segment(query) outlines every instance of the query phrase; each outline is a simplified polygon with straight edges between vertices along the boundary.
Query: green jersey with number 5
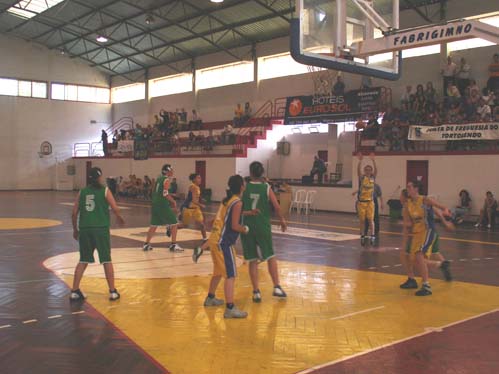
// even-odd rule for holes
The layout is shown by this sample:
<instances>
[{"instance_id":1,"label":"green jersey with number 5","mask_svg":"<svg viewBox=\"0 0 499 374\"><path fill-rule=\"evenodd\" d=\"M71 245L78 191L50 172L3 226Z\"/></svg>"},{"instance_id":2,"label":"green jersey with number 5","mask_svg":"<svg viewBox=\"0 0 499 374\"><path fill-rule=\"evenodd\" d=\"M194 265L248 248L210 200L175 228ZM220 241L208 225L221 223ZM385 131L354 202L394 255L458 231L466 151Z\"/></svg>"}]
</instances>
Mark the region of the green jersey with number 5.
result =
<instances>
[{"instance_id":1,"label":"green jersey with number 5","mask_svg":"<svg viewBox=\"0 0 499 374\"><path fill-rule=\"evenodd\" d=\"M107 187L98 188L98 189L91 186L87 186L80 191L79 204L79 228L109 227L110 223L109 205L106 198Z\"/></svg>"},{"instance_id":2,"label":"green jersey with number 5","mask_svg":"<svg viewBox=\"0 0 499 374\"><path fill-rule=\"evenodd\" d=\"M249 226L251 233L251 230L266 228L270 229L271 221L271 214L269 202L269 195L270 187L269 183L252 181L247 184L242 198L243 204L243 211L247 211L255 209L259 209L260 213L256 216L244 216L244 224Z\"/></svg>"}]
</instances>

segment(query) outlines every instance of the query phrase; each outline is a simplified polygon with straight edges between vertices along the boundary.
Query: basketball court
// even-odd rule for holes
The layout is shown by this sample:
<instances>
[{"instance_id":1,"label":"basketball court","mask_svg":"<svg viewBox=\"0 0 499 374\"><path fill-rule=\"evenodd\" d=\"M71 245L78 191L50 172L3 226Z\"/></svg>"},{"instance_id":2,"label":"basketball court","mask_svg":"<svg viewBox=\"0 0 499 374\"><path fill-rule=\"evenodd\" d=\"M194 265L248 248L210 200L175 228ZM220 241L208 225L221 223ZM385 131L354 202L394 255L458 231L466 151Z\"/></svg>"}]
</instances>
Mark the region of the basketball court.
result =
<instances>
[{"instance_id":1,"label":"basketball court","mask_svg":"<svg viewBox=\"0 0 499 374\"><path fill-rule=\"evenodd\" d=\"M2 311L1 336L3 349L2 360L5 370L11 372L30 367L32 360L40 361L39 372L53 372L54 368L79 371L78 366L100 372L110 364L116 370L183 373L285 373L388 372L430 370L460 370L476 372L478 359L481 373L494 372L499 363L495 354L499 300L497 233L457 231L456 237L443 240L443 251L451 261L455 282L444 282L439 272L432 273L434 296L423 301L397 286L405 279L398 257L400 238L397 226L383 220L380 248L364 249L352 237L356 218L348 215L320 213L303 223L299 217L291 217L290 234L275 234L275 242L281 263L281 277L289 295L286 301L272 299L270 278L263 272L262 288L264 301L253 305L246 266L238 261L237 302L250 313L246 321L224 320L221 309L207 309L202 306L210 273L211 258L205 254L198 264L193 264L189 254L201 235L191 230L180 231L179 241L187 250L181 254L172 254L167 250L165 237L159 234L153 252L142 252L141 246L146 229L135 225L149 218L146 204L122 202L129 227L113 230L113 252L117 281L122 299L114 304L107 300L102 268L97 265L89 269L82 286L88 293L87 303L77 307L69 305L66 297L77 255L76 246L66 219L70 209L62 203L72 201L71 193L32 192L2 194L2 206L15 207L20 217L36 216L39 226L33 225L32 218L14 231L2 229ZM315 238L301 238L292 234L294 229L320 233ZM65 222L53 227L42 226L58 219Z\"/></svg>"}]
</instances>

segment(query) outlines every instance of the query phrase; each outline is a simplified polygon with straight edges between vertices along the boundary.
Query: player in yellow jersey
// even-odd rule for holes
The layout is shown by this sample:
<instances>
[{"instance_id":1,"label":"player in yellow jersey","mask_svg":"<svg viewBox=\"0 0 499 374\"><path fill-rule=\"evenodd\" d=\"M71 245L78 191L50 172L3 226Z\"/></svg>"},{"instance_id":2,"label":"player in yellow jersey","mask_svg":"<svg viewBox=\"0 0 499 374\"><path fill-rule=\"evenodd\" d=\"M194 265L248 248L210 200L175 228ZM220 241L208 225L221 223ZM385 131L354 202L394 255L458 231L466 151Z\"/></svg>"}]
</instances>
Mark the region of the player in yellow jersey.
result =
<instances>
[{"instance_id":1,"label":"player in yellow jersey","mask_svg":"<svg viewBox=\"0 0 499 374\"><path fill-rule=\"evenodd\" d=\"M368 220L368 226L371 232L370 241L373 246L376 241L375 235L374 214L374 187L377 174L377 169L374 154L369 154L373 165L367 165L362 169L363 154L359 152L358 157L359 162L357 168L358 181L357 210L359 219L361 242L362 247L367 244L367 239L364 232L365 228L365 221Z\"/></svg>"},{"instance_id":2,"label":"player in yellow jersey","mask_svg":"<svg viewBox=\"0 0 499 374\"><path fill-rule=\"evenodd\" d=\"M223 300L215 298L215 294L216 290L222 278L225 278L224 288L226 307L224 314L224 318L246 318L248 313L238 309L234 304L234 285L237 272L236 267L236 258L234 246L240 234L247 234L250 228L241 225L242 211L243 205L241 200L241 196L244 191L244 181L242 177L237 174L229 178L228 184L230 192L221 204L214 221L210 236L209 241L201 247L196 248L193 257L195 262L202 253L202 248L206 249L209 245L214 267L213 274L210 283L208 294L203 305L206 307L223 305ZM258 211L254 211L250 214L258 214Z\"/></svg>"},{"instance_id":3,"label":"player in yellow jersey","mask_svg":"<svg viewBox=\"0 0 499 374\"><path fill-rule=\"evenodd\" d=\"M202 177L198 174L194 173L189 176L191 183L186 200L182 205L181 209L182 223L182 227L195 227L201 230L203 241L207 241L207 236L202 209L206 207L201 202L201 189Z\"/></svg>"},{"instance_id":4,"label":"player in yellow jersey","mask_svg":"<svg viewBox=\"0 0 499 374\"><path fill-rule=\"evenodd\" d=\"M410 253L411 247L410 232L412 225L411 219L407 216L407 211L403 212L406 224L403 225L403 235L402 246L400 252L400 260L407 272L408 278L405 282L400 285L400 289L417 289L418 287L414 272L414 264L415 256ZM452 276L450 270L450 262L446 260L440 251L439 238L439 234L435 230L434 240L430 243L431 249L431 258L424 258L428 266L440 269L442 272L446 281L452 281ZM432 206L426 206L428 219L430 223L433 219L433 215L438 216L447 231L455 231L455 227L453 223L445 218L441 210ZM402 189L400 197L400 201L403 207L405 207L409 198L407 189ZM432 259L436 257L436 261Z\"/></svg>"},{"instance_id":5,"label":"player in yellow jersey","mask_svg":"<svg viewBox=\"0 0 499 374\"><path fill-rule=\"evenodd\" d=\"M422 287L414 294L417 296L427 296L432 294L431 286L428 281L428 264L435 265L433 261L429 261L434 246L438 244L438 234L436 233L433 212L433 208L440 210L443 218L453 216L449 209L436 201L426 196L420 195L421 185L419 181L412 181L407 184L408 199L403 209L404 228L410 228L412 235L410 247L410 255L415 257L415 264L420 273L423 282ZM447 280L450 280L450 273L447 275L449 263L444 260L440 265L445 264L443 270ZM402 287L405 288L414 288L412 287Z\"/></svg>"}]
</instances>

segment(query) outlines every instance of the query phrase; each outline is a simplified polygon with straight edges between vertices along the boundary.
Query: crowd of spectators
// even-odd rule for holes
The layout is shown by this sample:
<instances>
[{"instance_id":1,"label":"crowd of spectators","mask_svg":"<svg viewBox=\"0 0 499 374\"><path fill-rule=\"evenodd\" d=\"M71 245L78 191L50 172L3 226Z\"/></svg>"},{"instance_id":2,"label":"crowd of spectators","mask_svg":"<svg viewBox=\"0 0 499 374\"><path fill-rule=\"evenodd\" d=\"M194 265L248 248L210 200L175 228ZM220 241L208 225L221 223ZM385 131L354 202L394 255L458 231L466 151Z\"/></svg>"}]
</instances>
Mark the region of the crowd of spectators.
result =
<instances>
[{"instance_id":1,"label":"crowd of spectators","mask_svg":"<svg viewBox=\"0 0 499 374\"><path fill-rule=\"evenodd\" d=\"M115 180L111 184L108 179L108 185L113 185L113 194L118 198L122 197L127 198L136 198L149 200L152 196L152 190L156 180L146 175L142 178L138 177L135 175L129 175L128 180L121 176L113 179ZM171 181L169 192L175 196L176 196L178 188L176 178Z\"/></svg>"},{"instance_id":2,"label":"crowd of spectators","mask_svg":"<svg viewBox=\"0 0 499 374\"><path fill-rule=\"evenodd\" d=\"M150 144L156 143L162 145L166 145L165 149L178 151L180 145L185 146L187 150L192 150L200 148L206 151L211 151L216 145L223 144L234 144L235 140L234 127L241 127L247 124L252 115L252 109L249 102L245 102L244 108L238 103L234 113L233 122L226 125L221 135L217 136L212 135L212 130L208 135L200 133L195 133L196 130L203 130L203 122L197 111L194 108L189 118L187 112L183 108L174 112L168 112L163 109L157 114L154 117L153 123L146 126L143 126L137 123L134 128L115 130L112 140L112 148L117 150L119 141L146 141ZM102 130L101 140L102 142L105 156L109 155L108 136L105 130ZM188 132L188 136L184 139L179 139L179 132Z\"/></svg>"},{"instance_id":3,"label":"crowd of spectators","mask_svg":"<svg viewBox=\"0 0 499 374\"><path fill-rule=\"evenodd\" d=\"M388 147L389 151L414 150L415 144L407 139L409 125L415 125L436 126L444 124L458 124L462 123L499 121L499 55L493 55L493 61L489 66L490 77L487 83L487 87L481 89L475 80L471 78L471 66L461 57L459 64L455 64L450 56L442 70L443 83L444 87L443 94L438 93L432 82L427 82L426 85L418 84L415 89L412 85L406 86L405 91L401 96L399 106L387 109L379 123L376 113L369 115L367 123L359 122L357 129L363 129L362 139L375 139L377 146ZM449 141L446 149L451 150L458 148L469 149L480 144L476 141Z\"/></svg>"}]
</instances>

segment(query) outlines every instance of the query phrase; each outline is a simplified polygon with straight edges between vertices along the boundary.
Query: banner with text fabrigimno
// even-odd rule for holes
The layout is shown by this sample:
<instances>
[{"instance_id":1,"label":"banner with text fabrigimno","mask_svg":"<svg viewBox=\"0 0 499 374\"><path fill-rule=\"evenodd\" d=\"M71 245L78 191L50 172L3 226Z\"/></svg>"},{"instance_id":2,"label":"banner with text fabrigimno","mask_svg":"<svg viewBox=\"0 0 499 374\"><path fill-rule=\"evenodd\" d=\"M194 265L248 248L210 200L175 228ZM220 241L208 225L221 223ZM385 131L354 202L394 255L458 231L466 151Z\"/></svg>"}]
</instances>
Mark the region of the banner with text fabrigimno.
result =
<instances>
[{"instance_id":1,"label":"banner with text fabrigimno","mask_svg":"<svg viewBox=\"0 0 499 374\"><path fill-rule=\"evenodd\" d=\"M470 140L495 140L499 139L499 122L491 122L488 123L451 124L438 126L410 126L409 130L408 139L415 141L447 141Z\"/></svg>"}]
</instances>

